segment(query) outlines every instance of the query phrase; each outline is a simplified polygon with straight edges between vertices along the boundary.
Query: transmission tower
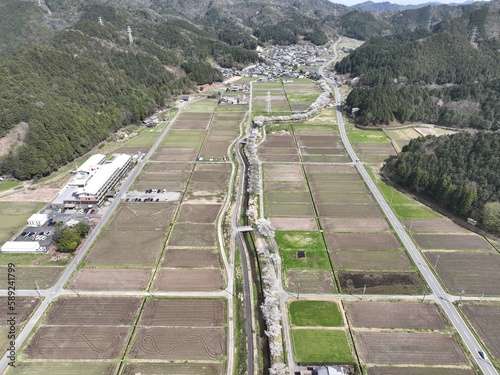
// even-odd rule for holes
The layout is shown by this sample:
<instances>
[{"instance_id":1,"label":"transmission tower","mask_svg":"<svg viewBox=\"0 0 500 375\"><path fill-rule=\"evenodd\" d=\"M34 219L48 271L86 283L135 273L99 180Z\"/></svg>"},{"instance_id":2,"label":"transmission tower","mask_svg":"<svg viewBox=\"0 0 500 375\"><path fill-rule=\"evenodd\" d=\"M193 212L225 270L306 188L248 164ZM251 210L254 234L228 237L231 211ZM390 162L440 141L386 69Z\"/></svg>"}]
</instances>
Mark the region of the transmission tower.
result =
<instances>
[{"instance_id":1,"label":"transmission tower","mask_svg":"<svg viewBox=\"0 0 500 375\"><path fill-rule=\"evenodd\" d=\"M430 16L428 20L427 27L428 31L432 31L432 16Z\"/></svg>"},{"instance_id":2,"label":"transmission tower","mask_svg":"<svg viewBox=\"0 0 500 375\"><path fill-rule=\"evenodd\" d=\"M133 44L132 30L130 26L128 26L127 29L128 37L130 46L131 45Z\"/></svg>"},{"instance_id":3,"label":"transmission tower","mask_svg":"<svg viewBox=\"0 0 500 375\"><path fill-rule=\"evenodd\" d=\"M104 25L102 18L103 17L99 17L98 20L98 21L100 25Z\"/></svg>"},{"instance_id":4,"label":"transmission tower","mask_svg":"<svg viewBox=\"0 0 500 375\"><path fill-rule=\"evenodd\" d=\"M266 113L272 113L271 99L271 95L270 91L268 91L266 101Z\"/></svg>"},{"instance_id":5,"label":"transmission tower","mask_svg":"<svg viewBox=\"0 0 500 375\"><path fill-rule=\"evenodd\" d=\"M470 42L471 44L475 43L477 36L478 31L478 27L477 26L473 28L470 38Z\"/></svg>"}]
</instances>

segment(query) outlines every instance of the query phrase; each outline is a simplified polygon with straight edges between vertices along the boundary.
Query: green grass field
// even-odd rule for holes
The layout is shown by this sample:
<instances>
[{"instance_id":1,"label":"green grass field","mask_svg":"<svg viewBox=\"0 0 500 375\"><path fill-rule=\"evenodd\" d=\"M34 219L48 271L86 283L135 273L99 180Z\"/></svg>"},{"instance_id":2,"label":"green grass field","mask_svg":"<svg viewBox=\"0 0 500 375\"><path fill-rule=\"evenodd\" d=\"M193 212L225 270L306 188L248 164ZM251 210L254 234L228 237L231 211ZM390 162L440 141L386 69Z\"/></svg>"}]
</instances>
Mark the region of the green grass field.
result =
<instances>
[{"instance_id":1,"label":"green grass field","mask_svg":"<svg viewBox=\"0 0 500 375\"><path fill-rule=\"evenodd\" d=\"M158 138L160 134L154 129L144 128L139 135L133 137L129 140L123 144L123 146L130 147L151 147L155 142Z\"/></svg>"},{"instance_id":2,"label":"green grass field","mask_svg":"<svg viewBox=\"0 0 500 375\"><path fill-rule=\"evenodd\" d=\"M314 330L296 329L292 331L292 337L295 356L295 361L302 365L317 364L341 364L354 363L354 359L352 355L346 334L343 330Z\"/></svg>"},{"instance_id":3,"label":"green grass field","mask_svg":"<svg viewBox=\"0 0 500 375\"><path fill-rule=\"evenodd\" d=\"M307 250L320 251L325 251L323 240L320 233L316 232L283 231L277 231L275 234L275 238L278 245L281 249Z\"/></svg>"},{"instance_id":4,"label":"green grass field","mask_svg":"<svg viewBox=\"0 0 500 375\"><path fill-rule=\"evenodd\" d=\"M36 213L46 205L41 202L0 202L0 244L2 244L11 238L27 224L27 220L32 214Z\"/></svg>"},{"instance_id":5,"label":"green grass field","mask_svg":"<svg viewBox=\"0 0 500 375\"><path fill-rule=\"evenodd\" d=\"M350 142L375 142L379 143L386 142L390 142L386 136L382 131L374 130L362 130L350 125L346 125L346 129Z\"/></svg>"},{"instance_id":6,"label":"green grass field","mask_svg":"<svg viewBox=\"0 0 500 375\"><path fill-rule=\"evenodd\" d=\"M284 249L280 249L280 253L282 260L282 264L284 269L294 269L317 270L331 270L329 259L326 251L313 251L305 250L305 258L298 258L297 254L297 250Z\"/></svg>"},{"instance_id":7,"label":"green grass field","mask_svg":"<svg viewBox=\"0 0 500 375\"><path fill-rule=\"evenodd\" d=\"M215 108L217 104L217 100L213 99L206 99L204 100L200 100L195 102L191 102L185 107L183 112L185 113L196 112L212 112Z\"/></svg>"},{"instance_id":8,"label":"green grass field","mask_svg":"<svg viewBox=\"0 0 500 375\"><path fill-rule=\"evenodd\" d=\"M328 301L317 301L301 300L291 302L289 306L289 312L291 320L291 324L297 326L306 326L310 327L314 326L331 327L338 327L344 325L343 319L340 313L337 303Z\"/></svg>"},{"instance_id":9,"label":"green grass field","mask_svg":"<svg viewBox=\"0 0 500 375\"><path fill-rule=\"evenodd\" d=\"M19 181L7 180L6 181L0 182L0 191L8 190L17 186L21 184L20 183Z\"/></svg>"}]
</instances>

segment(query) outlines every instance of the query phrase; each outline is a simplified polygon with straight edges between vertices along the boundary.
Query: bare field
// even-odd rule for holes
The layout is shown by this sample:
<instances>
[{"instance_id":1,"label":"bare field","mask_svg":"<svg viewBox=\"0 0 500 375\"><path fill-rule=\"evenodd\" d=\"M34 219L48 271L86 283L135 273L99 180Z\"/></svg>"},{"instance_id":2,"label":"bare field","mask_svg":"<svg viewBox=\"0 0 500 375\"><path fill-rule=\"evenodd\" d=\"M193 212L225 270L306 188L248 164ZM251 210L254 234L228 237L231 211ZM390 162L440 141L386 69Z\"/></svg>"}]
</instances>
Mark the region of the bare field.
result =
<instances>
[{"instance_id":1,"label":"bare field","mask_svg":"<svg viewBox=\"0 0 500 375\"><path fill-rule=\"evenodd\" d=\"M188 181L160 181L162 182L154 181L136 181L133 186L133 189L140 191L144 191L150 189L158 188L160 187L165 189L168 191L176 191L181 192L185 190Z\"/></svg>"},{"instance_id":2,"label":"bare field","mask_svg":"<svg viewBox=\"0 0 500 375\"><path fill-rule=\"evenodd\" d=\"M360 193L368 194L368 191L364 184L360 183L344 182L346 181L334 182L335 183L324 181L314 182L309 179L310 184L312 191L323 191L331 193L344 194L362 194Z\"/></svg>"},{"instance_id":3,"label":"bare field","mask_svg":"<svg viewBox=\"0 0 500 375\"><path fill-rule=\"evenodd\" d=\"M287 181L291 182L300 181L305 181L304 175L300 165L288 164L267 164L263 166L264 174L264 179L267 181Z\"/></svg>"},{"instance_id":4,"label":"bare field","mask_svg":"<svg viewBox=\"0 0 500 375\"><path fill-rule=\"evenodd\" d=\"M27 346L24 350L24 354L27 358L34 359L54 360L63 359L114 359L118 358L124 348L125 340L129 334L129 327L105 327L71 326L64 327L54 326L42 326L37 331Z\"/></svg>"},{"instance_id":5,"label":"bare field","mask_svg":"<svg viewBox=\"0 0 500 375\"><path fill-rule=\"evenodd\" d=\"M71 282L70 286L76 290L97 291L103 290L104 291L136 291L145 289L151 273L151 269L80 269Z\"/></svg>"},{"instance_id":6,"label":"bare field","mask_svg":"<svg viewBox=\"0 0 500 375\"><path fill-rule=\"evenodd\" d=\"M471 303L462 303L461 309L469 322L481 339L486 345L490 353L498 360L500 360L500 304L483 304L483 305Z\"/></svg>"},{"instance_id":7,"label":"bare field","mask_svg":"<svg viewBox=\"0 0 500 375\"><path fill-rule=\"evenodd\" d=\"M264 205L268 216L271 217L308 217L310 218L315 216L312 204L283 204L272 203Z\"/></svg>"},{"instance_id":8,"label":"bare field","mask_svg":"<svg viewBox=\"0 0 500 375\"><path fill-rule=\"evenodd\" d=\"M446 324L436 304L432 303L402 302L359 302L347 301L346 305L350 320L351 325L355 327L380 328L422 329L435 330L442 330L446 328Z\"/></svg>"},{"instance_id":9,"label":"bare field","mask_svg":"<svg viewBox=\"0 0 500 375\"><path fill-rule=\"evenodd\" d=\"M207 223L214 223L222 206L221 204L182 204L180 208L180 212L177 218L177 222Z\"/></svg>"},{"instance_id":10,"label":"bare field","mask_svg":"<svg viewBox=\"0 0 500 375\"><path fill-rule=\"evenodd\" d=\"M339 272L338 276L343 293L348 293L361 294L366 287L366 294L407 294L412 295L417 294L421 294L426 291L426 287L416 272L402 272L398 273L380 272L365 273L343 272Z\"/></svg>"},{"instance_id":11,"label":"bare field","mask_svg":"<svg viewBox=\"0 0 500 375\"><path fill-rule=\"evenodd\" d=\"M205 158L209 158L213 157L218 158L223 157L228 155L228 149L231 143L231 141L226 141L228 142L211 142L209 143L205 142L200 152L200 156L204 157Z\"/></svg>"},{"instance_id":12,"label":"bare field","mask_svg":"<svg viewBox=\"0 0 500 375\"><path fill-rule=\"evenodd\" d=\"M314 218L292 218L294 217L285 218L281 217L281 218L275 217L277 218L271 218L267 219L272 223L276 230L283 231L295 230L304 231L315 231L318 229L316 221Z\"/></svg>"},{"instance_id":13,"label":"bare field","mask_svg":"<svg viewBox=\"0 0 500 375\"><path fill-rule=\"evenodd\" d=\"M169 241L169 246L204 247L214 247L216 244L215 234L216 230L215 224L200 224L178 223L174 225Z\"/></svg>"},{"instance_id":14,"label":"bare field","mask_svg":"<svg viewBox=\"0 0 500 375\"><path fill-rule=\"evenodd\" d=\"M368 250L364 251L358 250L354 251L342 250L337 251L329 251L333 263L336 269L351 270L391 271L408 271L412 266L406 254L401 251L386 251Z\"/></svg>"},{"instance_id":15,"label":"bare field","mask_svg":"<svg viewBox=\"0 0 500 375\"><path fill-rule=\"evenodd\" d=\"M205 250L197 249L195 250L170 248L166 250L163 262L163 267L168 267L172 268L174 267L183 268L219 268L220 266L219 254L217 250Z\"/></svg>"},{"instance_id":16,"label":"bare field","mask_svg":"<svg viewBox=\"0 0 500 375\"><path fill-rule=\"evenodd\" d=\"M140 298L104 297L60 297L50 310L45 319L46 325L131 325L133 319L137 312L140 302Z\"/></svg>"},{"instance_id":17,"label":"bare field","mask_svg":"<svg viewBox=\"0 0 500 375\"><path fill-rule=\"evenodd\" d=\"M210 192L220 194L224 194L227 189L227 180L211 181L198 181L191 179L191 180L187 189L188 192Z\"/></svg>"},{"instance_id":18,"label":"bare field","mask_svg":"<svg viewBox=\"0 0 500 375\"><path fill-rule=\"evenodd\" d=\"M108 225L109 228L118 229L147 230L166 230L168 227L178 206L178 202L168 202L164 203L157 203L153 205L126 203L121 205L111 221Z\"/></svg>"},{"instance_id":19,"label":"bare field","mask_svg":"<svg viewBox=\"0 0 500 375\"><path fill-rule=\"evenodd\" d=\"M140 328L130 353L130 358L137 359L185 360L219 360L225 354L226 348L226 340L223 328L182 328L178 327L174 328L155 327L153 328Z\"/></svg>"},{"instance_id":20,"label":"bare field","mask_svg":"<svg viewBox=\"0 0 500 375\"><path fill-rule=\"evenodd\" d=\"M463 249L472 250L490 250L492 249L491 245L480 236L475 234L467 235L437 234L414 234L413 237L418 246L424 249L432 249L455 250Z\"/></svg>"},{"instance_id":21,"label":"bare field","mask_svg":"<svg viewBox=\"0 0 500 375\"><path fill-rule=\"evenodd\" d=\"M458 234L470 233L468 230L456 224L452 221L448 219L415 219L411 220L404 220L404 223L407 228L411 228L411 231L416 232L422 232L445 233L460 233Z\"/></svg>"},{"instance_id":22,"label":"bare field","mask_svg":"<svg viewBox=\"0 0 500 375\"><path fill-rule=\"evenodd\" d=\"M295 293L297 292L300 284L300 293L335 293L335 288L331 273L330 271L312 270L288 270L285 274L285 286L288 291Z\"/></svg>"},{"instance_id":23,"label":"bare field","mask_svg":"<svg viewBox=\"0 0 500 375\"><path fill-rule=\"evenodd\" d=\"M368 375L473 375L477 374L471 369L468 369L448 367L410 367L406 366L392 367L387 367L378 366L374 367L368 367Z\"/></svg>"},{"instance_id":24,"label":"bare field","mask_svg":"<svg viewBox=\"0 0 500 375\"><path fill-rule=\"evenodd\" d=\"M382 214L380 210L377 206L373 205L360 205L338 204L317 204L317 209L320 216L330 217L335 218L343 218L347 219L358 218L381 218Z\"/></svg>"},{"instance_id":25,"label":"bare field","mask_svg":"<svg viewBox=\"0 0 500 375\"><path fill-rule=\"evenodd\" d=\"M16 367L10 367L7 372L8 375L90 375L111 375L115 373L116 363L105 362L73 361L62 362L60 361L45 362L41 361L35 361L31 362L16 362Z\"/></svg>"},{"instance_id":26,"label":"bare field","mask_svg":"<svg viewBox=\"0 0 500 375\"><path fill-rule=\"evenodd\" d=\"M191 172L193 165L192 163L180 163L158 162L149 162L144 166L144 171L149 172L164 172L168 171L173 172L175 171L178 172L182 171L187 172Z\"/></svg>"},{"instance_id":27,"label":"bare field","mask_svg":"<svg viewBox=\"0 0 500 375\"><path fill-rule=\"evenodd\" d=\"M141 363L133 362L135 363L129 363L125 365L120 375L139 375L137 374L145 375L224 375L224 370L222 364L218 363L170 363L166 362L158 363L149 362Z\"/></svg>"},{"instance_id":28,"label":"bare field","mask_svg":"<svg viewBox=\"0 0 500 375\"><path fill-rule=\"evenodd\" d=\"M229 171L227 170L219 170L221 171L213 170L198 170L194 169L196 170L192 173L191 180L200 181L198 182L205 181L222 181L224 182L228 180L229 176Z\"/></svg>"},{"instance_id":29,"label":"bare field","mask_svg":"<svg viewBox=\"0 0 500 375\"><path fill-rule=\"evenodd\" d=\"M324 229L328 232L382 232L389 231L389 226L387 222L383 219L366 219L362 218L354 219L345 219L333 218L321 217L320 220Z\"/></svg>"},{"instance_id":30,"label":"bare field","mask_svg":"<svg viewBox=\"0 0 500 375\"><path fill-rule=\"evenodd\" d=\"M280 191L277 192L273 191L264 192L264 198L265 202L280 203L287 203L291 204L298 203L312 203L311 198L309 192L297 191L286 192Z\"/></svg>"},{"instance_id":31,"label":"bare field","mask_svg":"<svg viewBox=\"0 0 500 375\"><path fill-rule=\"evenodd\" d=\"M265 180L264 185L266 191L308 191L308 188L305 182L305 181L283 182L276 182L266 181Z\"/></svg>"},{"instance_id":32,"label":"bare field","mask_svg":"<svg viewBox=\"0 0 500 375\"><path fill-rule=\"evenodd\" d=\"M363 249L386 250L394 250L399 248L399 243L393 235L384 233L381 234L377 233L371 233L367 234L361 233L336 233L334 234L327 234L326 239L328 247L334 249Z\"/></svg>"},{"instance_id":33,"label":"bare field","mask_svg":"<svg viewBox=\"0 0 500 375\"><path fill-rule=\"evenodd\" d=\"M95 266L99 265L116 266L152 266L161 250L165 239L165 233L162 231L107 231L101 235L85 260L85 264Z\"/></svg>"},{"instance_id":34,"label":"bare field","mask_svg":"<svg viewBox=\"0 0 500 375\"><path fill-rule=\"evenodd\" d=\"M188 179L190 175L190 171L186 171L172 170L174 171L154 172L144 172L138 177L142 181L184 181Z\"/></svg>"},{"instance_id":35,"label":"bare field","mask_svg":"<svg viewBox=\"0 0 500 375\"><path fill-rule=\"evenodd\" d=\"M357 172L353 165L306 165L305 168L307 174L319 173L323 174L324 173L349 173L357 175Z\"/></svg>"},{"instance_id":36,"label":"bare field","mask_svg":"<svg viewBox=\"0 0 500 375\"><path fill-rule=\"evenodd\" d=\"M182 292L187 291L219 291L223 289L224 283L220 269L159 269L154 285L154 288L159 291L163 291L167 292L176 291Z\"/></svg>"},{"instance_id":37,"label":"bare field","mask_svg":"<svg viewBox=\"0 0 500 375\"><path fill-rule=\"evenodd\" d=\"M500 255L495 252L423 252L430 264L434 267L436 263L438 254L439 259L436 271L439 277L448 290L452 293L457 294L463 289L469 295L480 295L483 293L487 295L499 295L498 285L500 285Z\"/></svg>"},{"instance_id":38,"label":"bare field","mask_svg":"<svg viewBox=\"0 0 500 375\"><path fill-rule=\"evenodd\" d=\"M226 320L225 305L224 301L220 299L155 299L147 302L147 304L141 318L141 326L173 326L196 327L216 327L223 326Z\"/></svg>"},{"instance_id":39,"label":"bare field","mask_svg":"<svg viewBox=\"0 0 500 375\"><path fill-rule=\"evenodd\" d=\"M350 159L345 152L344 154L334 155L303 155L301 160L305 163L346 163L350 162Z\"/></svg>"},{"instance_id":40,"label":"bare field","mask_svg":"<svg viewBox=\"0 0 500 375\"><path fill-rule=\"evenodd\" d=\"M460 347L454 339L450 335L438 333L404 333L382 332L356 332L355 334L358 350L363 362L371 364L405 364L440 365L468 365L469 363Z\"/></svg>"},{"instance_id":41,"label":"bare field","mask_svg":"<svg viewBox=\"0 0 500 375\"><path fill-rule=\"evenodd\" d=\"M18 266L16 269L16 289L22 289L35 290L37 281L40 289L46 289L54 285L64 270L64 267L53 267L31 266L22 267ZM7 267L0 267L0 272L5 275L7 274Z\"/></svg>"},{"instance_id":42,"label":"bare field","mask_svg":"<svg viewBox=\"0 0 500 375\"><path fill-rule=\"evenodd\" d=\"M17 325L24 323L26 320L38 306L40 302L40 299L36 297L24 297L16 296L15 302L16 322ZM4 326L9 325L8 320L9 315L7 314L10 312L8 302L8 297L0 297L0 316L4 317L0 321L0 326Z\"/></svg>"},{"instance_id":43,"label":"bare field","mask_svg":"<svg viewBox=\"0 0 500 375\"><path fill-rule=\"evenodd\" d=\"M348 204L359 205L375 205L374 199L366 193L358 193L346 194L332 193L325 191L318 191L314 189L312 193L315 201L318 204L337 204L344 205Z\"/></svg>"}]
</instances>

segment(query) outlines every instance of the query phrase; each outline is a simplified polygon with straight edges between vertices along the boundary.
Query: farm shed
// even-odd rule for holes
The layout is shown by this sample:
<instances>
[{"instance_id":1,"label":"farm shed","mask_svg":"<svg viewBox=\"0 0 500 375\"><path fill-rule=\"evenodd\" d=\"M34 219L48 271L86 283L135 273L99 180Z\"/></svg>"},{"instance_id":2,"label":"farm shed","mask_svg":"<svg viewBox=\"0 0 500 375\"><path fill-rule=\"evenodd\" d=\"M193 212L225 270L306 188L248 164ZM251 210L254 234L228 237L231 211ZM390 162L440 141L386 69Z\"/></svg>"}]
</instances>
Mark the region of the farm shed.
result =
<instances>
[{"instance_id":1,"label":"farm shed","mask_svg":"<svg viewBox=\"0 0 500 375\"><path fill-rule=\"evenodd\" d=\"M40 245L38 241L7 241L1 248L1 252L16 253L32 253L40 251Z\"/></svg>"},{"instance_id":2,"label":"farm shed","mask_svg":"<svg viewBox=\"0 0 500 375\"><path fill-rule=\"evenodd\" d=\"M33 214L27 221L28 226L33 227L40 227L44 225L48 220L48 216L45 214Z\"/></svg>"}]
</instances>

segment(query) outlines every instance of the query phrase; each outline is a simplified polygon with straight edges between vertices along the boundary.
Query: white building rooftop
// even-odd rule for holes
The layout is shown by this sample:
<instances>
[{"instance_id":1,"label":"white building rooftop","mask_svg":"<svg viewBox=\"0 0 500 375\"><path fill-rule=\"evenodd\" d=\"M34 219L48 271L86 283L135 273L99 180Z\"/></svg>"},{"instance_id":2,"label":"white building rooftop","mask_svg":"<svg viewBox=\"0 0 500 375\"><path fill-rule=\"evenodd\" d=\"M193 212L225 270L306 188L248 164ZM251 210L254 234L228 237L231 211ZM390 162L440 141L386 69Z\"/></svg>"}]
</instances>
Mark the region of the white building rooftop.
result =
<instances>
[{"instance_id":1,"label":"white building rooftop","mask_svg":"<svg viewBox=\"0 0 500 375\"><path fill-rule=\"evenodd\" d=\"M38 241L7 241L3 246L2 244L1 251L4 252L23 253L32 252L36 252L40 249L40 245Z\"/></svg>"},{"instance_id":2,"label":"white building rooftop","mask_svg":"<svg viewBox=\"0 0 500 375\"><path fill-rule=\"evenodd\" d=\"M91 173L93 171L97 169L97 166L103 163L106 157L105 155L101 154L95 154L90 157L76 170L79 172Z\"/></svg>"}]
</instances>

